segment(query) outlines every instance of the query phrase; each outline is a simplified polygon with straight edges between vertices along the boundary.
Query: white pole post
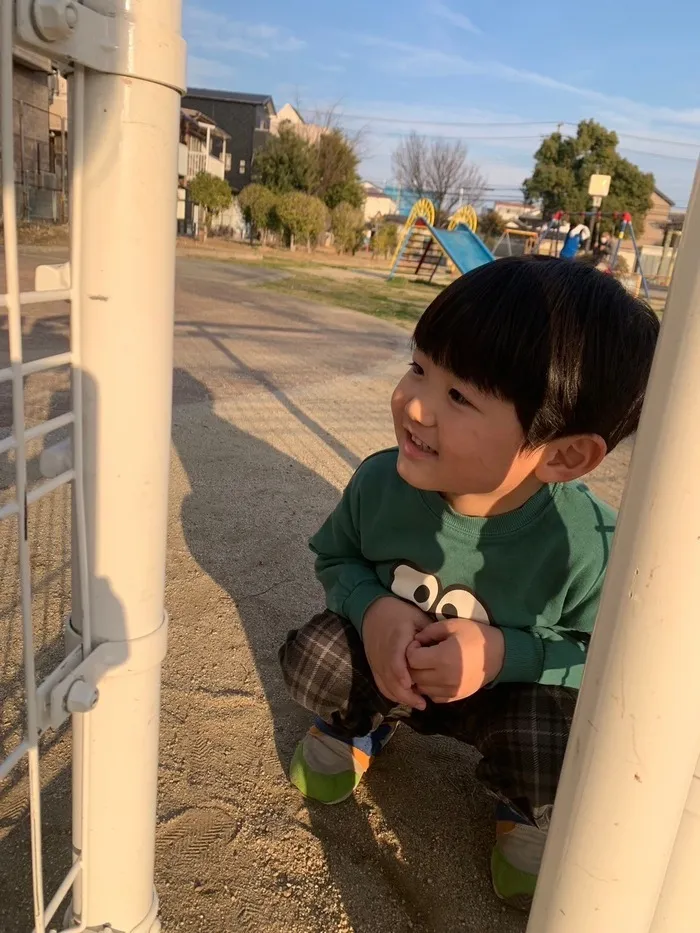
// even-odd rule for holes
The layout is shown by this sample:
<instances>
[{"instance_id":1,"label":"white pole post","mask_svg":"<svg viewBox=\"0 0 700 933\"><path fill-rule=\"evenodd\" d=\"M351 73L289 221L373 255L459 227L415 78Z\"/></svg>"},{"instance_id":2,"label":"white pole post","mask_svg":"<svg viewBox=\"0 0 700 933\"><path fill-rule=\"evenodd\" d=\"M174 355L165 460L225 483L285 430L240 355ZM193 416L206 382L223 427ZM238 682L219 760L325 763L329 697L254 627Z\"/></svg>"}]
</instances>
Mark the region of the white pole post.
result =
<instances>
[{"instance_id":1,"label":"white pole post","mask_svg":"<svg viewBox=\"0 0 700 933\"><path fill-rule=\"evenodd\" d=\"M698 925L697 907L698 867L700 863L700 759L695 770L688 797L661 894L649 933L697 933Z\"/></svg>"},{"instance_id":2,"label":"white pole post","mask_svg":"<svg viewBox=\"0 0 700 933\"><path fill-rule=\"evenodd\" d=\"M100 679L98 704L90 714L74 716L73 788L74 848L82 853L83 869L73 890L72 922L80 929L154 933L160 929L154 870L161 662L165 652L164 582L171 417L177 155L180 99L165 70L163 83L115 74L85 71L83 118L73 109L73 288L80 305L81 340L77 350L82 382L84 440L83 465L86 512L88 587L93 647L111 642L119 665ZM127 19L131 60L152 62L160 52L181 44L181 0L118 1L116 15ZM84 125L83 159L78 150L81 121ZM81 612L76 611L72 625L79 630ZM70 91L79 90L78 74Z\"/></svg>"},{"instance_id":3,"label":"white pole post","mask_svg":"<svg viewBox=\"0 0 700 933\"><path fill-rule=\"evenodd\" d=\"M584 933L623 930L627 933L649 933L700 752L700 678L697 671L700 643L696 578L700 564L700 435L696 419L700 386L700 177L697 173L625 496L600 610L567 751L540 878L528 925L528 933Z\"/></svg>"}]
</instances>

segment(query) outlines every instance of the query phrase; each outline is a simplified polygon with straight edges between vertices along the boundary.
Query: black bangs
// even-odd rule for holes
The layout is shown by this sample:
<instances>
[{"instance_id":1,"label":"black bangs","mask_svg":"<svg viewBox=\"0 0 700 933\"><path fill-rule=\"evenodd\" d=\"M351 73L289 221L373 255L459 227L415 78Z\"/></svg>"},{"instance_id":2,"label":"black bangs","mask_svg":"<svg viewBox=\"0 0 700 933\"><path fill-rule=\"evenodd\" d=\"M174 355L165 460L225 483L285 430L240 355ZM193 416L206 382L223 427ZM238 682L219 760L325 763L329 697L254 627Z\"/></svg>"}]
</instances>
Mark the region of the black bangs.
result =
<instances>
[{"instance_id":1,"label":"black bangs","mask_svg":"<svg viewBox=\"0 0 700 933\"><path fill-rule=\"evenodd\" d=\"M538 446L558 437L580 433L601 434L609 449L636 430L659 328L657 317L613 278L579 262L536 257L502 259L483 266L453 282L430 305L415 328L415 347L459 378L514 405L529 446Z\"/></svg>"}]
</instances>

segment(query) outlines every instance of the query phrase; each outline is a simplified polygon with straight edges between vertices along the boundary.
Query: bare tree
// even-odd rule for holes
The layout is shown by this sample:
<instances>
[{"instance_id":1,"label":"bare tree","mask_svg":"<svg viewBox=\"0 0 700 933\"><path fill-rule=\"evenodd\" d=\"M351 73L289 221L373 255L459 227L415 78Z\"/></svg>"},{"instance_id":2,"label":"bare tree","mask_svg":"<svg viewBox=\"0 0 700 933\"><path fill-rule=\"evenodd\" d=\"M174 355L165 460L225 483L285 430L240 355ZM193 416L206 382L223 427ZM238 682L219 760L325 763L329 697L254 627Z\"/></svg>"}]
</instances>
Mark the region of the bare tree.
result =
<instances>
[{"instance_id":1,"label":"bare tree","mask_svg":"<svg viewBox=\"0 0 700 933\"><path fill-rule=\"evenodd\" d=\"M399 186L414 192L419 196L431 198L439 215L449 215L461 203L479 207L483 203L487 184L486 178L477 165L468 160L466 146L459 140L430 139L412 132L397 145L392 157L393 171Z\"/></svg>"}]
</instances>

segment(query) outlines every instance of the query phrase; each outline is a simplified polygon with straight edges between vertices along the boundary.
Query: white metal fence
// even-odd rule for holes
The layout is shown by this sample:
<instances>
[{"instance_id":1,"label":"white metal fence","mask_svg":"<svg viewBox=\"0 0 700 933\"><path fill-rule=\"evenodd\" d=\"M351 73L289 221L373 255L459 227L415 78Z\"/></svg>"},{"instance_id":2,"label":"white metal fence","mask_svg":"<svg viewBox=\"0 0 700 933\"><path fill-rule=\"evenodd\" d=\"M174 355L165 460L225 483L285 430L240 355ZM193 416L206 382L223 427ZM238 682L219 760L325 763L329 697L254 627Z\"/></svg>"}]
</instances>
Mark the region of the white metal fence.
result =
<instances>
[{"instance_id":1,"label":"white metal fence","mask_svg":"<svg viewBox=\"0 0 700 933\"><path fill-rule=\"evenodd\" d=\"M12 431L0 441L0 453L15 457L14 496L0 508L0 521L14 522L17 537L22 628L25 722L9 755L0 761L0 783L27 762L33 907L34 933L56 928L154 933L160 928L153 876L160 670L168 633L163 604L171 393L175 194L179 100L185 77L179 0L154 0L146 5L119 0L106 16L104 3L69 4L47 0L0 0L0 143L5 286L0 296L0 313L7 313L10 364L0 375L12 387ZM19 41L73 67L69 94L71 263L58 267L41 267L33 292L20 289L13 121L13 43ZM73 608L65 660L40 683L37 678L32 607L32 557L28 540L29 512L33 504L68 484L72 487ZM42 733L59 728L70 716L73 722L72 865L54 891L44 894L40 741ZM70 301L70 350L26 361L23 351L23 308L59 301ZM71 410L29 427L25 415L25 379L67 366L71 367ZM66 465L50 478L29 486L27 445L59 429L72 432ZM149 231L135 232L128 206L135 195L149 217ZM121 465L127 435L134 446L128 471ZM72 899L65 920L56 913L70 894ZM0 930L8 930L2 913L9 907L0 903Z\"/></svg>"}]
</instances>

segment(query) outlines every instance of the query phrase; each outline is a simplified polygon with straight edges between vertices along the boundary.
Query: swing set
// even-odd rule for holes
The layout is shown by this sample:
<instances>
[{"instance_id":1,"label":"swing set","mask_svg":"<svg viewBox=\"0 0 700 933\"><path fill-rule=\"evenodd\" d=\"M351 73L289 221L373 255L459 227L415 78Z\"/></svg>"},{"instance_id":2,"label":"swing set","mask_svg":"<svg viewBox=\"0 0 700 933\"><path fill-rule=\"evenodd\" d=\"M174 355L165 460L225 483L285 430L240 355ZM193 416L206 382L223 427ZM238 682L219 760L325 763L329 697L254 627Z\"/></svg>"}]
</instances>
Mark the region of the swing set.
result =
<instances>
[{"instance_id":1,"label":"swing set","mask_svg":"<svg viewBox=\"0 0 700 933\"><path fill-rule=\"evenodd\" d=\"M641 284L646 300L650 299L649 285L642 266L641 255L633 227L632 215L628 212L602 212L594 210L583 212L570 212L556 211L546 226L540 233L533 251L538 254L542 243L551 233L555 233L553 255L558 256L560 252L560 243L559 232L563 223L573 224L574 220L580 223L587 223L592 230L591 245L594 254L598 253L601 257L601 261L605 261L602 239L602 218L612 218L614 244L603 270L610 274L614 273L617 265L622 241L629 235L635 254L635 265L641 280Z\"/></svg>"}]
</instances>

